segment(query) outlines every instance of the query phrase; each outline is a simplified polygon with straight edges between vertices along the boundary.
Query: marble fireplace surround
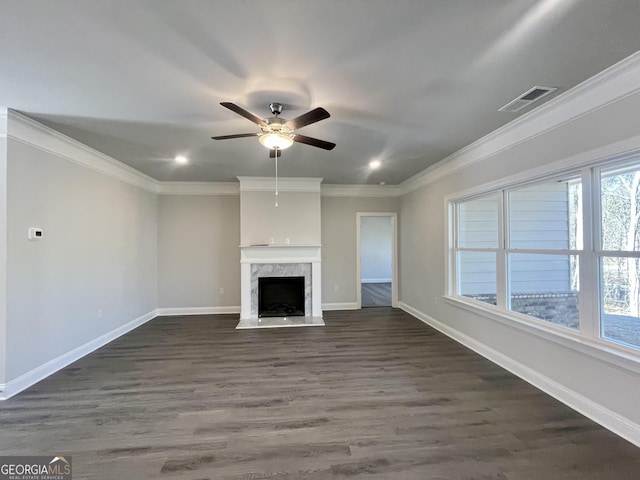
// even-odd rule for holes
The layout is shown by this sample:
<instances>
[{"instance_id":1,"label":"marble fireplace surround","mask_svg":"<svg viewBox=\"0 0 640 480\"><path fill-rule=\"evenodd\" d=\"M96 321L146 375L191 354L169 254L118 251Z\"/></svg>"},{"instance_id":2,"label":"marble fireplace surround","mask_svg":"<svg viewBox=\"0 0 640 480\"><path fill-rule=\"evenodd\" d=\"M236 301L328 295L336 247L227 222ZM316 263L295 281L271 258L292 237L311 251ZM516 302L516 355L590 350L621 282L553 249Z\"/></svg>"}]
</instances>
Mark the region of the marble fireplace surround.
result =
<instances>
[{"instance_id":1,"label":"marble fireplace surround","mask_svg":"<svg viewBox=\"0 0 640 480\"><path fill-rule=\"evenodd\" d=\"M256 317L259 313L259 301L258 296L259 290L258 279L265 277L304 277L304 284L305 296L304 305L305 315L309 316L312 309L311 263L255 263L251 265L251 317Z\"/></svg>"},{"instance_id":2,"label":"marble fireplace surround","mask_svg":"<svg viewBox=\"0 0 640 480\"><path fill-rule=\"evenodd\" d=\"M322 320L321 295L321 247L317 245L270 245L268 246L241 246L241 307L240 322L236 328L249 328L324 325ZM258 277L279 277L296 276L305 276L305 317L271 318L258 318Z\"/></svg>"}]
</instances>

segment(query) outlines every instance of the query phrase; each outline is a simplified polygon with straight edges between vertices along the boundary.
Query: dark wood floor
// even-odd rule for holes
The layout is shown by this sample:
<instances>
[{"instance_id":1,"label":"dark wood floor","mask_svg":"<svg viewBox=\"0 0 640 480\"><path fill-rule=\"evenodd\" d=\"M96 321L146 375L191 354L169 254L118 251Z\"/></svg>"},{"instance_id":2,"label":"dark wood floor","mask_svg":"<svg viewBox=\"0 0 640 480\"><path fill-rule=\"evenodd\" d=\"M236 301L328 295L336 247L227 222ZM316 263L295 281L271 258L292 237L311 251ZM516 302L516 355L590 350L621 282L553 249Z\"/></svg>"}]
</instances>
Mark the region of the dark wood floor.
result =
<instances>
[{"instance_id":1,"label":"dark wood floor","mask_svg":"<svg viewBox=\"0 0 640 480\"><path fill-rule=\"evenodd\" d=\"M72 455L75 479L287 479L483 480L640 479L640 449L619 438L517 378L400 311L384 308L325 314L326 327L235 331L237 316L168 317L156 319L0 405L0 453L5 454L43 454Z\"/></svg>"}]
</instances>

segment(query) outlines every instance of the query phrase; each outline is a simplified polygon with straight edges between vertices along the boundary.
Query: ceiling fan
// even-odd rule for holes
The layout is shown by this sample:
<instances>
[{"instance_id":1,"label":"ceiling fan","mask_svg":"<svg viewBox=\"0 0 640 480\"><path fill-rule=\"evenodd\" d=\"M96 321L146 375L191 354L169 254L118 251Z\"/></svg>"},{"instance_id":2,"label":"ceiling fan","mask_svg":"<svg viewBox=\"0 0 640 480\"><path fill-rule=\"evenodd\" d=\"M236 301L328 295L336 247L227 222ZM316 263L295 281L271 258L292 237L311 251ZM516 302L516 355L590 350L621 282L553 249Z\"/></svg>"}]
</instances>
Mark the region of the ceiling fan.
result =
<instances>
[{"instance_id":1,"label":"ceiling fan","mask_svg":"<svg viewBox=\"0 0 640 480\"><path fill-rule=\"evenodd\" d=\"M274 157L277 150L282 150L291 146L294 142L301 143L327 150L332 150L337 144L295 133L295 130L330 117L329 113L324 108L318 107L289 121L278 116L283 112L283 105L279 103L271 103L269 106L273 116L265 119L259 117L231 102L221 102L222 106L246 118L259 126L261 131L257 133L247 133L210 137L217 140L251 137L257 136L261 144L270 149L270 156Z\"/></svg>"}]
</instances>

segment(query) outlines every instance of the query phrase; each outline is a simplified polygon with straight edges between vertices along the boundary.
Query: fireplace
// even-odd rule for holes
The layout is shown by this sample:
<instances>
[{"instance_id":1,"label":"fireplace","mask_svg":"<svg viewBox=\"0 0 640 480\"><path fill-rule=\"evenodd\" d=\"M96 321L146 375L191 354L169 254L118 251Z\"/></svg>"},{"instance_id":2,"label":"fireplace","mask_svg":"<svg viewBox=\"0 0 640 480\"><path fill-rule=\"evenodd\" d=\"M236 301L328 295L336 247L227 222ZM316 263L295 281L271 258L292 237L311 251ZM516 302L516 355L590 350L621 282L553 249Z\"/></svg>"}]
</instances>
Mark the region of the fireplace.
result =
<instances>
[{"instance_id":1,"label":"fireplace","mask_svg":"<svg viewBox=\"0 0 640 480\"><path fill-rule=\"evenodd\" d=\"M279 208L275 208L273 193L276 189L275 177L238 177L240 184L240 285L241 289L240 318L237 328L265 328L299 326L324 326L322 317L321 226L321 178L280 178L278 184L282 202ZM304 299L303 308L294 308L296 315L291 315L291 309L287 308L280 315L268 316L259 311L259 282L262 277L304 277Z\"/></svg>"},{"instance_id":2,"label":"fireplace","mask_svg":"<svg viewBox=\"0 0 640 480\"><path fill-rule=\"evenodd\" d=\"M241 246L241 311L240 322L236 328L259 328L277 326L292 326L325 325L322 319L321 296L321 247L316 245L275 245L273 246ZM260 312L260 291L263 278L271 278L279 282L290 278L303 279L301 308L294 309L301 311L293 314L288 311L278 315L268 316ZM289 301L280 303L294 303Z\"/></svg>"},{"instance_id":3,"label":"fireplace","mask_svg":"<svg viewBox=\"0 0 640 480\"><path fill-rule=\"evenodd\" d=\"M305 276L292 276L290 277L262 277L258 278L258 317L274 317L305 316Z\"/></svg>"}]
</instances>

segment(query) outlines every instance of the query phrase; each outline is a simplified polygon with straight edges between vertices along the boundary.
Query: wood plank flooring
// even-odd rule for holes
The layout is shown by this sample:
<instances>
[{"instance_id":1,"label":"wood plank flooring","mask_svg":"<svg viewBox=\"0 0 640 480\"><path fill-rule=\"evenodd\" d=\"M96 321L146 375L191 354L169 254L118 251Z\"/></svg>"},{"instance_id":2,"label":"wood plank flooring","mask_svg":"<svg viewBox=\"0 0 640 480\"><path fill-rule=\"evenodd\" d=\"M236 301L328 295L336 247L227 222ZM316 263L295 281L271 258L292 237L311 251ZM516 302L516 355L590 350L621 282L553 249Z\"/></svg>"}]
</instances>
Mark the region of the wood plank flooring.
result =
<instances>
[{"instance_id":1,"label":"wood plank flooring","mask_svg":"<svg viewBox=\"0 0 640 480\"><path fill-rule=\"evenodd\" d=\"M392 306L392 283L388 282L389 283L361 283L361 306L365 307Z\"/></svg>"},{"instance_id":2,"label":"wood plank flooring","mask_svg":"<svg viewBox=\"0 0 640 480\"><path fill-rule=\"evenodd\" d=\"M640 479L640 450L505 371L401 311L386 307L358 311L325 313L326 327L252 330L235 330L237 315L157 318L0 405L0 453L29 455L52 454L73 456L74 479L150 479L283 480L306 479L481 480Z\"/></svg>"}]
</instances>

